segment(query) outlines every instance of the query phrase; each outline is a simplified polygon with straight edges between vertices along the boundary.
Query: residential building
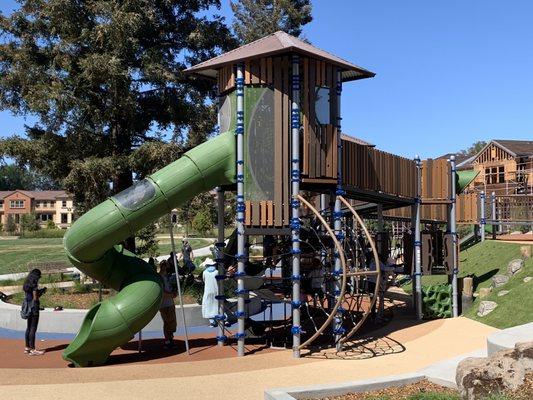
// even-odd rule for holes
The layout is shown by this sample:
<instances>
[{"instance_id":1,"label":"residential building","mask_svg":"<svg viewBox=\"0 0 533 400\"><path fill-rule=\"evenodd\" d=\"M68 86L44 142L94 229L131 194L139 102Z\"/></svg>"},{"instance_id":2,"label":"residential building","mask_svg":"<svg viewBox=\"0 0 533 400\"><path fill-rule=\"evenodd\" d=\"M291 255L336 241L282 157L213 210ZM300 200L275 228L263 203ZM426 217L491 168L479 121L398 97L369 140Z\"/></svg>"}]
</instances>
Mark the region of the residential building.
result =
<instances>
[{"instance_id":1,"label":"residential building","mask_svg":"<svg viewBox=\"0 0 533 400\"><path fill-rule=\"evenodd\" d=\"M72 222L74 208L72 196L64 190L50 191L37 191L15 190L13 191L0 191L0 222L5 225L8 214L12 214L16 223L20 222L21 215L26 214L34 213L42 226L45 226L49 220L53 221L58 228L68 228Z\"/></svg>"},{"instance_id":2,"label":"residential building","mask_svg":"<svg viewBox=\"0 0 533 400\"><path fill-rule=\"evenodd\" d=\"M533 141L511 140L491 140L473 159L470 163L472 169L479 171L479 174L474 181L474 186L488 193L494 192L498 195L527 194L533 194Z\"/></svg>"}]
</instances>

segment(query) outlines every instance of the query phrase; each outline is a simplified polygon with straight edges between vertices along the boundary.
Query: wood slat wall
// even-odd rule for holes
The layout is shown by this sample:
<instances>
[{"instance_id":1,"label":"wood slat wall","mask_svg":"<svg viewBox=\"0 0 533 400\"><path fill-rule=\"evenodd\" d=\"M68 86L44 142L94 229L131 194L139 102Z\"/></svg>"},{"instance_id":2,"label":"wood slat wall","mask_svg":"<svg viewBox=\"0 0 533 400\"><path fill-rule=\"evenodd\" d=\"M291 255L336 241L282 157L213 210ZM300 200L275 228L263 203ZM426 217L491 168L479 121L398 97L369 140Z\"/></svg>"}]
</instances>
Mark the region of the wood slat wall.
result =
<instances>
[{"instance_id":1,"label":"wood slat wall","mask_svg":"<svg viewBox=\"0 0 533 400\"><path fill-rule=\"evenodd\" d=\"M302 178L319 179L337 179L337 130L336 126L337 104L336 86L337 80L336 68L328 63L310 58L301 57L301 87L302 111L303 117L302 121L303 129L302 152ZM316 87L329 87L330 99L330 124L321 125L316 122L315 108L316 94Z\"/></svg>"},{"instance_id":2,"label":"wood slat wall","mask_svg":"<svg viewBox=\"0 0 533 400\"><path fill-rule=\"evenodd\" d=\"M274 124L274 199L270 201L248 201L246 205L245 217L245 225L251 227L280 227L289 225L290 219L290 166L290 144L291 130L290 126L291 110L290 59L288 55L280 57L270 57L247 61L244 70L245 86L253 85L270 86L274 91L274 108L273 112Z\"/></svg>"},{"instance_id":3,"label":"wood slat wall","mask_svg":"<svg viewBox=\"0 0 533 400\"><path fill-rule=\"evenodd\" d=\"M352 142L344 139L342 142L343 149L342 162L343 166L342 171L344 184L371 191L380 191L386 194L408 198L413 198L416 194L416 167L414 161L367 146Z\"/></svg>"},{"instance_id":4,"label":"wood slat wall","mask_svg":"<svg viewBox=\"0 0 533 400\"><path fill-rule=\"evenodd\" d=\"M221 68L218 71L217 82L219 91L219 95L231 90L235 87L235 73L233 65L229 65Z\"/></svg>"}]
</instances>

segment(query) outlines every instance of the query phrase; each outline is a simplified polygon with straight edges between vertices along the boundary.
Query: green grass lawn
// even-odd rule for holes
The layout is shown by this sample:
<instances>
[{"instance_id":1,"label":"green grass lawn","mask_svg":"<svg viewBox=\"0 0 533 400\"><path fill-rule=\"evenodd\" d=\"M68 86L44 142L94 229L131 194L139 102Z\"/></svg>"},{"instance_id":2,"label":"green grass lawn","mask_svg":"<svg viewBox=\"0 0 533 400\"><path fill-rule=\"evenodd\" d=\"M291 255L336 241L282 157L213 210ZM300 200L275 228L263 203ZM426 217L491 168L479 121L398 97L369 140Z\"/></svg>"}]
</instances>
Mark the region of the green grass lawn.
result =
<instances>
[{"instance_id":1,"label":"green grass lawn","mask_svg":"<svg viewBox=\"0 0 533 400\"><path fill-rule=\"evenodd\" d=\"M68 262L66 255L64 251L61 238L50 238L46 239L12 239L0 240L0 274L4 274L16 272L28 272L27 264L30 262L54 262L59 261L64 262Z\"/></svg>"},{"instance_id":2,"label":"green grass lawn","mask_svg":"<svg viewBox=\"0 0 533 400\"><path fill-rule=\"evenodd\" d=\"M10 239L0 240L0 274L5 274L17 272L28 272L27 264L30 262L68 262L63 246L61 238L33 239L24 239ZM214 243L214 240L202 239L194 239L188 240L194 250ZM160 240L159 253L162 255L169 254L171 250L170 241ZM177 240L176 245L177 251L181 251L181 240Z\"/></svg>"},{"instance_id":3,"label":"green grass lawn","mask_svg":"<svg viewBox=\"0 0 533 400\"><path fill-rule=\"evenodd\" d=\"M511 278L507 284L493 290L489 296L482 300L492 300L498 302L498 307L491 313L483 318L476 315L481 299L476 299L471 308L463 314L468 317L501 329L527 323L533 321L533 281L524 284L523 278L527 276L533 276L533 258L526 260L524 268L517 274ZM474 274L474 288L476 292L481 288L490 286L492 282L491 278L497 274L506 274L509 261L516 258L520 258L520 244L489 241L477 244L468 249L461 252L459 257L460 261L460 277ZM447 282L447 276L439 275L435 276L422 276L422 285L431 285ZM497 293L501 290L511 290L506 296L498 297ZM411 284L404 286L405 291L411 291Z\"/></svg>"}]
</instances>

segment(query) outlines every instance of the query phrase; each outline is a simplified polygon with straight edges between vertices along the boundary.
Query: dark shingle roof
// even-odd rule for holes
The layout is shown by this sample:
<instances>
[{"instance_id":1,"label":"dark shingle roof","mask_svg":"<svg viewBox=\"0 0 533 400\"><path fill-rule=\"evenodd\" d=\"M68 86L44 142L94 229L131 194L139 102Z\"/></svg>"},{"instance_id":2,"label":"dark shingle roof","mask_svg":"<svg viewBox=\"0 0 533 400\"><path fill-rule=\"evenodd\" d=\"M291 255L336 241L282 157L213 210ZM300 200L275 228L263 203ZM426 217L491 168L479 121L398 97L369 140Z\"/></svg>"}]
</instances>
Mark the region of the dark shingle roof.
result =
<instances>
[{"instance_id":1,"label":"dark shingle roof","mask_svg":"<svg viewBox=\"0 0 533 400\"><path fill-rule=\"evenodd\" d=\"M499 139L491 141L499 145L512 154L516 156L529 156L533 155L533 141L519 140L502 140Z\"/></svg>"},{"instance_id":2,"label":"dark shingle roof","mask_svg":"<svg viewBox=\"0 0 533 400\"><path fill-rule=\"evenodd\" d=\"M272 55L293 52L327 61L343 69L342 76L342 81L347 81L372 77L376 75L374 73L303 41L282 31L278 31L265 37L225 53L186 69L185 72L201 75L212 78L216 77L216 69L228 64L232 64L239 61Z\"/></svg>"}]
</instances>

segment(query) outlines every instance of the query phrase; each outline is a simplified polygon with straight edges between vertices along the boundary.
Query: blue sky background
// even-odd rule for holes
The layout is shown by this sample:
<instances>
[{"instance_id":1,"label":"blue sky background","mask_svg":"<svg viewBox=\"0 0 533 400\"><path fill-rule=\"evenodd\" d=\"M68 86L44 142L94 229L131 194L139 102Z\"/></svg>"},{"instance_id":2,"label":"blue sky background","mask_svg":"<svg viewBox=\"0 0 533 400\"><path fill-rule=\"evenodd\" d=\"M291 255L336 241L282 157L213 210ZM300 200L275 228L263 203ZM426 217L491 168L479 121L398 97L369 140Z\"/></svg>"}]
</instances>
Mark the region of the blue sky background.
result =
<instances>
[{"instance_id":1,"label":"blue sky background","mask_svg":"<svg viewBox=\"0 0 533 400\"><path fill-rule=\"evenodd\" d=\"M408 157L418 154L422 157L432 157L466 148L475 141L494 139L533 139L533 2L525 0L498 1L494 0L449 0L445 1L409 0L402 1L313 0L313 22L304 29L304 36L317 46L375 72L376 78L344 84L343 96L343 131L374 143L381 149ZM2 111L0 115L0 136L7 136L21 131L25 120ZM0 0L0 10L8 15L16 4L13 0ZM222 14L232 19L228 0L223 0Z\"/></svg>"}]
</instances>

